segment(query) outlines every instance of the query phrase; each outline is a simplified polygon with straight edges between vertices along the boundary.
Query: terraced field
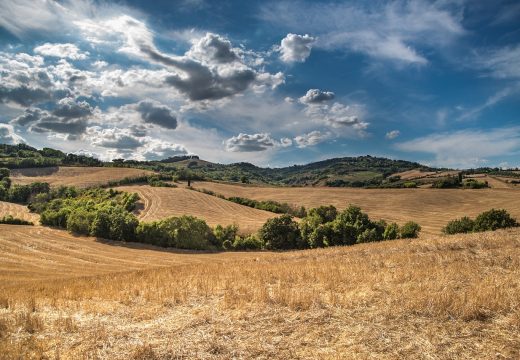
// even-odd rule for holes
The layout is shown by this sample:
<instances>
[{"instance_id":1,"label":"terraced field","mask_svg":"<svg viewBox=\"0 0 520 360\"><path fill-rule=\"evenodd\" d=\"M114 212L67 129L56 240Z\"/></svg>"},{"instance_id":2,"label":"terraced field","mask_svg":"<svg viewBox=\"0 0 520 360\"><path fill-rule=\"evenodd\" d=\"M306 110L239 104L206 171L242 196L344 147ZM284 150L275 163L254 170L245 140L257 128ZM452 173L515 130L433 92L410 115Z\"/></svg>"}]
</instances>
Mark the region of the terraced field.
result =
<instances>
[{"instance_id":1,"label":"terraced field","mask_svg":"<svg viewBox=\"0 0 520 360\"><path fill-rule=\"evenodd\" d=\"M112 180L118 180L127 177L136 177L147 174L151 174L154 172L131 168L90 167L49 167L47 168L39 168L17 169L11 170L11 178L14 184L28 184L32 182L46 182L53 186L64 185L82 187L86 187L105 184Z\"/></svg>"},{"instance_id":2,"label":"terraced field","mask_svg":"<svg viewBox=\"0 0 520 360\"><path fill-rule=\"evenodd\" d=\"M246 233L250 233L255 232L264 224L266 220L277 215L270 212L259 210L241 205L209 195L183 188L152 187L147 185L134 185L117 187L118 190L138 193L144 206L136 212L140 220L147 221L159 220L170 216L191 215L204 219L210 226L234 224L238 224L241 232Z\"/></svg>"},{"instance_id":3,"label":"terraced field","mask_svg":"<svg viewBox=\"0 0 520 360\"><path fill-rule=\"evenodd\" d=\"M273 200L310 208L318 206L331 204L341 209L351 204L358 205L372 217L376 219L380 218L401 223L411 220L418 222L423 228L424 233L439 233L444 225L452 219L464 216L475 216L481 212L494 208L503 208L509 211L515 218L520 218L520 191L516 189L485 189L471 190L449 189L370 189L309 187L299 188L262 187L208 182L194 182L193 187L201 189L207 189L226 196L237 196L260 200Z\"/></svg>"},{"instance_id":4,"label":"terraced field","mask_svg":"<svg viewBox=\"0 0 520 360\"><path fill-rule=\"evenodd\" d=\"M12 215L13 217L33 222L35 224L39 224L39 215L30 212L26 206L8 202L0 201L0 218L8 215Z\"/></svg>"}]
</instances>

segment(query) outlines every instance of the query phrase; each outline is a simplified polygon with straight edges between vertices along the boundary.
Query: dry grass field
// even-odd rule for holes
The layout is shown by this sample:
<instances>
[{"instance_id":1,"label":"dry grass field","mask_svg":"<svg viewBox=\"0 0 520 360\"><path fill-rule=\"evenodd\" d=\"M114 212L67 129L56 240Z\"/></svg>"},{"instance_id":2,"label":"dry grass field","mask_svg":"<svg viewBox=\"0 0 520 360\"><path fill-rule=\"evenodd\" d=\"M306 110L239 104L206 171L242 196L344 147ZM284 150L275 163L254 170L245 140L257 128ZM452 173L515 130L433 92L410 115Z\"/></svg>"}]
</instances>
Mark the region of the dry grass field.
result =
<instances>
[{"instance_id":1,"label":"dry grass field","mask_svg":"<svg viewBox=\"0 0 520 360\"><path fill-rule=\"evenodd\" d=\"M13 217L33 222L35 224L39 224L39 214L31 213L27 207L23 205L8 202L0 201L0 218L8 215L12 215Z\"/></svg>"},{"instance_id":2,"label":"dry grass field","mask_svg":"<svg viewBox=\"0 0 520 360\"><path fill-rule=\"evenodd\" d=\"M204 219L210 226L235 224L239 225L240 231L244 233L250 233L255 232L264 224L266 220L277 215L270 212L259 210L234 203L209 195L183 188L152 187L147 185L117 186L118 190L138 193L141 199L142 204L142 208L137 211L139 219L145 221L151 221L163 219L170 216L191 215Z\"/></svg>"},{"instance_id":3,"label":"dry grass field","mask_svg":"<svg viewBox=\"0 0 520 360\"><path fill-rule=\"evenodd\" d=\"M14 184L28 184L32 182L46 182L53 186L67 185L71 186L86 187L105 184L109 181L122 179L126 177L137 177L146 174L154 174L150 171L130 168L88 167L49 167L47 168L39 168L17 169L11 170L11 178Z\"/></svg>"},{"instance_id":4,"label":"dry grass field","mask_svg":"<svg viewBox=\"0 0 520 360\"><path fill-rule=\"evenodd\" d=\"M193 187L201 189L207 189L226 196L239 196L259 200L273 200L309 208L331 204L343 210L349 203L359 206L373 218L402 223L411 220L418 222L422 227L424 233L438 234L448 221L464 216L475 216L484 211L494 208L503 208L509 211L515 218L520 218L520 191L516 189L481 189L475 190L463 189L370 189L309 187L297 188L263 187L207 182L194 182Z\"/></svg>"},{"instance_id":5,"label":"dry grass field","mask_svg":"<svg viewBox=\"0 0 520 360\"><path fill-rule=\"evenodd\" d=\"M38 261L19 278L11 274L13 267L1 267L0 278L13 280L0 282L0 352L2 359L233 359L518 359L520 355L520 230L515 230L447 237L433 236L411 241L400 240L326 249L276 253L236 253L191 255L129 248L98 243L89 238L75 238L50 230L18 227L17 234L4 226L0 232L1 257L9 256L24 269L33 259Z\"/></svg>"}]
</instances>

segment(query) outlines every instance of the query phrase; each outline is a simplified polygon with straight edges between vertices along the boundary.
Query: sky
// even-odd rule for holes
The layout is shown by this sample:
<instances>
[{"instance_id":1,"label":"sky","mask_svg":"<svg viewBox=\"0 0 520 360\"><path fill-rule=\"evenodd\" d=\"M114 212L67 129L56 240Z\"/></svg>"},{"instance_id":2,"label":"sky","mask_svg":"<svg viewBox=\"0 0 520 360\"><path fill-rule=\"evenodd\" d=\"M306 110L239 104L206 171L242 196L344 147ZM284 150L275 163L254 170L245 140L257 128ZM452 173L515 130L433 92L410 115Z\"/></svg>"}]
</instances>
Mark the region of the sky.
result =
<instances>
[{"instance_id":1,"label":"sky","mask_svg":"<svg viewBox=\"0 0 520 360\"><path fill-rule=\"evenodd\" d=\"M158 0L152 1L0 0L0 142L14 144L23 142L36 147L49 147L108 160L116 158L152 160L193 153L208 161L223 163L244 162L273 167L307 163L334 157L369 155L416 161L432 166L459 168L491 166L520 167L520 1L483 0L393 1L304 1Z\"/></svg>"}]
</instances>

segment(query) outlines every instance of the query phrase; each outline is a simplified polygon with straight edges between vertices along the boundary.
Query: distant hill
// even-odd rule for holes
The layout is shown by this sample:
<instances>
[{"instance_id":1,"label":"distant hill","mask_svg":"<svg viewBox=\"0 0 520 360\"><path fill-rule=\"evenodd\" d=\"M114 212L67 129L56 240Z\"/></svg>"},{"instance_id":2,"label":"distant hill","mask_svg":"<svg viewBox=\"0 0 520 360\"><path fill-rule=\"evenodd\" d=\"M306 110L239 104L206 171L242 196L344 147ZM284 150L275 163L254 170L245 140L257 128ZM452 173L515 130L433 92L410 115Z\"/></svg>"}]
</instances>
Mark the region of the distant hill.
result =
<instances>
[{"instance_id":1,"label":"distant hill","mask_svg":"<svg viewBox=\"0 0 520 360\"><path fill-rule=\"evenodd\" d=\"M276 185L283 186L322 186L345 187L380 187L391 188L423 186L431 183L440 177L451 177L456 176L457 172L449 172L425 166L416 162L389 159L381 157L366 156L334 158L302 165L296 165L278 168L262 168L246 162L227 164L222 164L205 161L194 155L178 156L156 161L143 161L116 159L110 162L103 162L95 158L83 155L69 154L50 148L44 148L40 150L25 144L12 145L0 144L0 167L6 167L11 169L62 166L97 166L135 168L169 173L180 179L205 180ZM415 175L410 178L410 172ZM500 169L489 169L495 171Z\"/></svg>"},{"instance_id":2,"label":"distant hill","mask_svg":"<svg viewBox=\"0 0 520 360\"><path fill-rule=\"evenodd\" d=\"M262 183L295 186L317 185L328 186L353 186L358 187L379 186L393 174L410 170L429 171L435 170L418 163L401 160L394 160L366 155L368 156L335 158L303 165L296 165L278 168L262 168L249 163L219 164L197 159L188 159L167 164L162 164L155 163L161 170L172 169L189 172L197 177L214 180L250 183Z\"/></svg>"},{"instance_id":3,"label":"distant hill","mask_svg":"<svg viewBox=\"0 0 520 360\"><path fill-rule=\"evenodd\" d=\"M61 151L50 148L44 148L40 150L25 144L10 145L6 144L0 144L0 167L11 168L9 169L21 168L48 167L61 165L90 166L102 166L102 162L99 160L89 156L72 154L67 154Z\"/></svg>"}]
</instances>

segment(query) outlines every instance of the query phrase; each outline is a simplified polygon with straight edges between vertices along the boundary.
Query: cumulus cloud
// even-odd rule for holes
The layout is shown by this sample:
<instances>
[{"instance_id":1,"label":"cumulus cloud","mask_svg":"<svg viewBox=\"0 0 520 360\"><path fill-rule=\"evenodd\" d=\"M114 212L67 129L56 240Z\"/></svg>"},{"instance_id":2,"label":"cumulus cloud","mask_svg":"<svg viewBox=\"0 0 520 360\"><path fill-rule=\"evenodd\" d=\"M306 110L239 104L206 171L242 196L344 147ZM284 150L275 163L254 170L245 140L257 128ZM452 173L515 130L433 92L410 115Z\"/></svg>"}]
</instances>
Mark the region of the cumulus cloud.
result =
<instances>
[{"instance_id":1,"label":"cumulus cloud","mask_svg":"<svg viewBox=\"0 0 520 360\"><path fill-rule=\"evenodd\" d=\"M281 138L279 141L275 139L268 133L247 134L241 133L238 135L230 138L224 141L225 150L229 152L258 152L276 148L285 148L291 146L293 142L290 138Z\"/></svg>"},{"instance_id":2,"label":"cumulus cloud","mask_svg":"<svg viewBox=\"0 0 520 360\"><path fill-rule=\"evenodd\" d=\"M163 141L158 139L148 139L144 147L140 150L139 155L148 160L158 160L165 159L171 157L190 154L184 145L172 143L167 141Z\"/></svg>"},{"instance_id":3,"label":"cumulus cloud","mask_svg":"<svg viewBox=\"0 0 520 360\"><path fill-rule=\"evenodd\" d=\"M385 136L386 138L391 140L396 138L401 135L399 130L393 130L388 132L387 132Z\"/></svg>"},{"instance_id":4,"label":"cumulus cloud","mask_svg":"<svg viewBox=\"0 0 520 360\"><path fill-rule=\"evenodd\" d=\"M24 143L25 141L23 138L15 133L12 125L8 124L0 124L0 143L5 144L16 145L14 144Z\"/></svg>"},{"instance_id":5,"label":"cumulus cloud","mask_svg":"<svg viewBox=\"0 0 520 360\"><path fill-rule=\"evenodd\" d=\"M300 35L290 33L283 39L282 39L280 47L279 46L280 57L283 62L289 63L300 62L304 62L310 55L312 47L316 39L308 34Z\"/></svg>"},{"instance_id":6,"label":"cumulus cloud","mask_svg":"<svg viewBox=\"0 0 520 360\"><path fill-rule=\"evenodd\" d=\"M232 48L231 42L218 34L208 33L207 34L194 42L193 45L186 55L189 57L209 62L226 63L230 63L239 60L239 56L237 54L237 50Z\"/></svg>"},{"instance_id":7,"label":"cumulus cloud","mask_svg":"<svg viewBox=\"0 0 520 360\"><path fill-rule=\"evenodd\" d=\"M240 133L239 135L231 137L224 142L225 147L226 151L235 152L251 152L264 151L274 147L275 145L275 141L269 134L265 133L260 133L251 135L247 134Z\"/></svg>"},{"instance_id":8,"label":"cumulus cloud","mask_svg":"<svg viewBox=\"0 0 520 360\"><path fill-rule=\"evenodd\" d=\"M319 103L327 101L334 99L335 95L333 92L328 91L324 91L317 89L309 89L305 95L299 98L299 101L304 104L308 104Z\"/></svg>"},{"instance_id":9,"label":"cumulus cloud","mask_svg":"<svg viewBox=\"0 0 520 360\"><path fill-rule=\"evenodd\" d=\"M390 60L410 64L426 64L429 60L415 47L441 48L452 44L456 39L465 34L458 12L461 8L452 2L403 1L399 1L371 3L369 7L360 2L334 2L280 1L268 3L264 6L260 15L263 19L284 29L297 32L309 31L319 36L313 46L328 50L340 50L361 53L376 59Z\"/></svg>"},{"instance_id":10,"label":"cumulus cloud","mask_svg":"<svg viewBox=\"0 0 520 360\"><path fill-rule=\"evenodd\" d=\"M66 119L86 117L92 115L94 110L88 102L84 101L76 101L72 98L64 98L59 100L56 107L53 109L52 114L58 117L66 118Z\"/></svg>"},{"instance_id":11,"label":"cumulus cloud","mask_svg":"<svg viewBox=\"0 0 520 360\"><path fill-rule=\"evenodd\" d=\"M143 140L133 134L131 129L109 128L103 128L99 126L93 126L86 129L85 139L89 140L92 145L107 148L112 148L122 150L130 150L135 149L143 145Z\"/></svg>"},{"instance_id":12,"label":"cumulus cloud","mask_svg":"<svg viewBox=\"0 0 520 360\"><path fill-rule=\"evenodd\" d=\"M266 83L274 87L280 84L280 74L271 74L253 68L244 62L237 49L232 48L231 41L217 34L207 33L199 39L194 40L190 49L182 56L172 55L163 53L155 46L152 32L144 23L128 15L124 15L101 22L83 21L78 23L80 27L92 41L101 41L105 38L112 38L116 33L125 40L118 50L142 58L167 67L169 73L162 81L171 86L184 95L191 101L217 100L239 94L253 87L260 89Z\"/></svg>"},{"instance_id":13,"label":"cumulus cloud","mask_svg":"<svg viewBox=\"0 0 520 360\"><path fill-rule=\"evenodd\" d=\"M75 139L79 135L84 133L89 122L89 118L93 114L94 110L86 101L76 101L70 98L64 98L59 101L54 109L50 111L35 107L26 108L22 114L12 120L10 124L26 127L28 131L40 133L47 133L45 132L65 134L70 139Z\"/></svg>"},{"instance_id":14,"label":"cumulus cloud","mask_svg":"<svg viewBox=\"0 0 520 360\"><path fill-rule=\"evenodd\" d=\"M70 94L70 89L62 82L56 81L56 77L51 70L44 66L44 59L40 56L33 56L23 53L16 54L0 53L0 67L2 70L0 86L0 102L4 103L17 105L25 107L35 104L46 102L55 99L59 99Z\"/></svg>"},{"instance_id":15,"label":"cumulus cloud","mask_svg":"<svg viewBox=\"0 0 520 360\"><path fill-rule=\"evenodd\" d=\"M362 105L346 105L336 102L331 105L318 103L316 104L311 104L305 108L305 113L311 118L318 122L321 122L335 128L353 129L361 133L368 128L369 123L362 119L365 111Z\"/></svg>"},{"instance_id":16,"label":"cumulus cloud","mask_svg":"<svg viewBox=\"0 0 520 360\"><path fill-rule=\"evenodd\" d=\"M434 164L440 166L463 168L481 166L485 159L509 155L520 152L520 127L511 127L509 128L498 128L485 131L479 130L464 130L448 133L437 133L415 139L397 144L396 147L401 150L411 152L418 152L427 153L433 155L435 159Z\"/></svg>"},{"instance_id":17,"label":"cumulus cloud","mask_svg":"<svg viewBox=\"0 0 520 360\"><path fill-rule=\"evenodd\" d=\"M324 133L321 132L316 130L302 135L297 136L293 139L299 148L305 148L307 147L316 145L330 138L332 134L328 132Z\"/></svg>"},{"instance_id":18,"label":"cumulus cloud","mask_svg":"<svg viewBox=\"0 0 520 360\"><path fill-rule=\"evenodd\" d=\"M156 101L150 100L143 100L136 104L135 108L141 115L142 120L147 123L155 124L168 129L175 129L177 126L177 118L175 114L171 108Z\"/></svg>"},{"instance_id":19,"label":"cumulus cloud","mask_svg":"<svg viewBox=\"0 0 520 360\"><path fill-rule=\"evenodd\" d=\"M81 52L79 48L75 45L70 43L58 44L46 43L39 46L34 49L34 52L41 55L51 57L67 58L73 60L82 60L87 59L89 52Z\"/></svg>"},{"instance_id":20,"label":"cumulus cloud","mask_svg":"<svg viewBox=\"0 0 520 360\"><path fill-rule=\"evenodd\" d=\"M104 128L100 126L92 126L87 128L86 133L82 138L87 141L93 146L104 150L103 158L108 159L121 158L139 160L159 160L178 155L185 155L189 153L184 145L173 143L148 136L141 136L132 129L128 128Z\"/></svg>"}]
</instances>

